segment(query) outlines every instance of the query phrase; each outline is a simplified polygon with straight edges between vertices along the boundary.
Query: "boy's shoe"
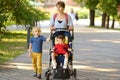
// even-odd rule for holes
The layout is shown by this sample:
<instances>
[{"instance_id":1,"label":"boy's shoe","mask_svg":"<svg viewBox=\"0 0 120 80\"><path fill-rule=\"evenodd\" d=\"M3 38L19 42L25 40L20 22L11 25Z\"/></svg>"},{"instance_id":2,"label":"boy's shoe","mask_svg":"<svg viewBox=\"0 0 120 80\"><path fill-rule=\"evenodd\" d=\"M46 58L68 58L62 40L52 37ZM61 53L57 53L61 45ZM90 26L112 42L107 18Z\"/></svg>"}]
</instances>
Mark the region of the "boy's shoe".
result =
<instances>
[{"instance_id":1,"label":"boy's shoe","mask_svg":"<svg viewBox=\"0 0 120 80\"><path fill-rule=\"evenodd\" d=\"M33 76L33 77L37 77L37 73L36 72Z\"/></svg>"},{"instance_id":2,"label":"boy's shoe","mask_svg":"<svg viewBox=\"0 0 120 80\"><path fill-rule=\"evenodd\" d=\"M40 74L36 77L39 79L41 79L41 74Z\"/></svg>"}]
</instances>

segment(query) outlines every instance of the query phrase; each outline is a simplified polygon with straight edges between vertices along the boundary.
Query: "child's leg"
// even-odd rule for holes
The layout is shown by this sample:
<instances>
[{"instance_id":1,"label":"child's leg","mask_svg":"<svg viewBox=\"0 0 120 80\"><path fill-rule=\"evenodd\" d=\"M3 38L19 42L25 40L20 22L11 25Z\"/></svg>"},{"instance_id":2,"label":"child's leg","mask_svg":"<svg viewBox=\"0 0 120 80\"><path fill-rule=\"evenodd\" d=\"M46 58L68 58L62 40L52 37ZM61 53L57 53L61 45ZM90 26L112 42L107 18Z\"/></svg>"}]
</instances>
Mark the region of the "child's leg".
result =
<instances>
[{"instance_id":1,"label":"child's leg","mask_svg":"<svg viewBox=\"0 0 120 80\"><path fill-rule=\"evenodd\" d=\"M36 55L37 59L37 73L40 74L42 73L42 53L37 53L37 57Z\"/></svg>"},{"instance_id":2,"label":"child's leg","mask_svg":"<svg viewBox=\"0 0 120 80\"><path fill-rule=\"evenodd\" d=\"M37 74L38 74L37 78L41 79L42 69L42 53L37 53L36 58L37 56Z\"/></svg>"},{"instance_id":3,"label":"child's leg","mask_svg":"<svg viewBox=\"0 0 120 80\"><path fill-rule=\"evenodd\" d=\"M68 60L68 54L67 53L63 55L65 56L63 68L67 69L65 68L67 68Z\"/></svg>"},{"instance_id":4,"label":"child's leg","mask_svg":"<svg viewBox=\"0 0 120 80\"><path fill-rule=\"evenodd\" d=\"M32 61L32 64L34 72L37 73L37 67L36 60L37 62L36 53L32 52L32 59L31 57Z\"/></svg>"},{"instance_id":5,"label":"child's leg","mask_svg":"<svg viewBox=\"0 0 120 80\"><path fill-rule=\"evenodd\" d=\"M57 68L56 67L56 62L55 57L55 53L51 53L52 63L53 69Z\"/></svg>"}]
</instances>

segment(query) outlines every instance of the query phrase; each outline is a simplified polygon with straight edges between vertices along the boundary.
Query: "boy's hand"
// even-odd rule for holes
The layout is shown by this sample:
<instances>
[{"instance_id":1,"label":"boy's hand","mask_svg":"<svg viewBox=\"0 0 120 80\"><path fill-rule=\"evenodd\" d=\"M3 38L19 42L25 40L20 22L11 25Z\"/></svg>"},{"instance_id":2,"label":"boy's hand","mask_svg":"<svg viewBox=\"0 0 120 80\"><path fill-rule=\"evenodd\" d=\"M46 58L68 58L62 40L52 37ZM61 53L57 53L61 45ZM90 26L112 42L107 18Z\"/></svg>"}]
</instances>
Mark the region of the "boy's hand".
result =
<instances>
[{"instance_id":1,"label":"boy's hand","mask_svg":"<svg viewBox=\"0 0 120 80\"><path fill-rule=\"evenodd\" d=\"M50 37L49 36L46 40L46 41L50 41Z\"/></svg>"},{"instance_id":2,"label":"boy's hand","mask_svg":"<svg viewBox=\"0 0 120 80\"><path fill-rule=\"evenodd\" d=\"M31 58L32 56L30 51L28 56Z\"/></svg>"}]
</instances>

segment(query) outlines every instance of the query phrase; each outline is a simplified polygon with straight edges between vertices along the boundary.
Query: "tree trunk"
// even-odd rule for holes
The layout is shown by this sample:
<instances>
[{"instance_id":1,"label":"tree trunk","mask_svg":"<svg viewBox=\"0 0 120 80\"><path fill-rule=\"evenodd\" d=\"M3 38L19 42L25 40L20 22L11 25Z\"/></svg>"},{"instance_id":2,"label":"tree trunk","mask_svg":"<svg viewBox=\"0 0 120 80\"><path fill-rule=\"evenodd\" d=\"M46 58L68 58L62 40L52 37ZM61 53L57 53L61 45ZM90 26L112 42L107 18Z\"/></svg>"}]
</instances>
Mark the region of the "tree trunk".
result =
<instances>
[{"instance_id":1,"label":"tree trunk","mask_svg":"<svg viewBox=\"0 0 120 80\"><path fill-rule=\"evenodd\" d=\"M109 29L109 24L110 16L108 14L107 17L106 28Z\"/></svg>"},{"instance_id":2,"label":"tree trunk","mask_svg":"<svg viewBox=\"0 0 120 80\"><path fill-rule=\"evenodd\" d=\"M111 29L114 29L115 19L113 18L112 22Z\"/></svg>"},{"instance_id":3,"label":"tree trunk","mask_svg":"<svg viewBox=\"0 0 120 80\"><path fill-rule=\"evenodd\" d=\"M95 14L95 10L90 9L90 26L94 26L94 20Z\"/></svg>"},{"instance_id":4,"label":"tree trunk","mask_svg":"<svg viewBox=\"0 0 120 80\"><path fill-rule=\"evenodd\" d=\"M102 22L101 27L104 27L105 28L106 17L107 15L108 14L104 13L102 15Z\"/></svg>"}]
</instances>

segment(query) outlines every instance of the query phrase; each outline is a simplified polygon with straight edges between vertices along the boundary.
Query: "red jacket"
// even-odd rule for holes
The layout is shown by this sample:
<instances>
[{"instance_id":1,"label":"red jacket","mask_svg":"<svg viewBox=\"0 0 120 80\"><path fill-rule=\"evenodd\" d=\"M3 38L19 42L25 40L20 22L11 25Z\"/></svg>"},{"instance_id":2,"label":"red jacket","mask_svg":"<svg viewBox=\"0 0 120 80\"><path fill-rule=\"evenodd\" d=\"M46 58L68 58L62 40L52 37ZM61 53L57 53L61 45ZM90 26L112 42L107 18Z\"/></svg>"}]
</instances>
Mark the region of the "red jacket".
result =
<instances>
[{"instance_id":1,"label":"red jacket","mask_svg":"<svg viewBox=\"0 0 120 80\"><path fill-rule=\"evenodd\" d=\"M54 46L54 50L56 54L64 54L68 53L68 44L57 44Z\"/></svg>"}]
</instances>

